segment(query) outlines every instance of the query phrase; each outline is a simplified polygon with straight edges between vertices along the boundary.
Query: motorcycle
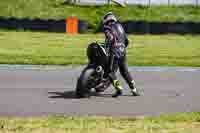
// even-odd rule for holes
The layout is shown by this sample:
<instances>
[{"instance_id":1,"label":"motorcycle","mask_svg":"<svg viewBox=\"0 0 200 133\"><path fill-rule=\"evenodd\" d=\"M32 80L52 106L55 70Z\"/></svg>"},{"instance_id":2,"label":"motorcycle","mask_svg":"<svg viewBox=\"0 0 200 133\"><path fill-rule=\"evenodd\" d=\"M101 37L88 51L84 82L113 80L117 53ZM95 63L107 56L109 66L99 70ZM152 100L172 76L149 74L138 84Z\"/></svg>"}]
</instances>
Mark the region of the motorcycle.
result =
<instances>
[{"instance_id":1,"label":"motorcycle","mask_svg":"<svg viewBox=\"0 0 200 133\"><path fill-rule=\"evenodd\" d=\"M92 43L88 46L87 50L88 64L83 70L80 75L80 76L77 81L76 90L76 96L79 98L85 98L85 97L89 98L91 95L91 91L93 88L96 92L97 93L103 92L109 87L111 83L107 74L106 74L108 70L108 55L104 46L106 46L102 43Z\"/></svg>"}]
</instances>

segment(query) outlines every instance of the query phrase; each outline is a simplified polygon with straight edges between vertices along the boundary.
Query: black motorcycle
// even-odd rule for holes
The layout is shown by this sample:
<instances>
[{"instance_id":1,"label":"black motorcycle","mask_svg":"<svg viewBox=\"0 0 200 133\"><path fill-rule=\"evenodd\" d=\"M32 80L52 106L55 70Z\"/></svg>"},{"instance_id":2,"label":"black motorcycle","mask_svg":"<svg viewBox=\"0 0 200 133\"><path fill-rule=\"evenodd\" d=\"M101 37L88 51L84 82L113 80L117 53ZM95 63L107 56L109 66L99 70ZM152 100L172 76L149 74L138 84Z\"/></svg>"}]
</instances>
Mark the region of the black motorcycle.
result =
<instances>
[{"instance_id":1,"label":"black motorcycle","mask_svg":"<svg viewBox=\"0 0 200 133\"><path fill-rule=\"evenodd\" d=\"M105 91L110 85L111 83L107 74L106 74L108 71L108 55L105 48L103 47L106 46L102 43L92 43L88 46L87 51L87 56L89 61L88 65L84 68L79 78L78 79L76 87L76 94L78 98L90 97L91 95L91 90L93 89L98 93Z\"/></svg>"}]
</instances>

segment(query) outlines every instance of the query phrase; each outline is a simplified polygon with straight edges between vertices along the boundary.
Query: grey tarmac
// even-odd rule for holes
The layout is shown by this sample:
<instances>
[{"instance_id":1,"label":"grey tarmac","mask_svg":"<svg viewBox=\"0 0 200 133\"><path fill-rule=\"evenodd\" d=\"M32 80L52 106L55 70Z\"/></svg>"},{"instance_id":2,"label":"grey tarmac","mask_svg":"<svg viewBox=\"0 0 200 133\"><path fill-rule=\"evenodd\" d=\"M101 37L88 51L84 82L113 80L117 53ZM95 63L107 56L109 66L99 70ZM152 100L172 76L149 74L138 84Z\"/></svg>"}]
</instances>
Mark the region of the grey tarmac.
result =
<instances>
[{"instance_id":1,"label":"grey tarmac","mask_svg":"<svg viewBox=\"0 0 200 133\"><path fill-rule=\"evenodd\" d=\"M77 78L84 66L72 66L64 67L53 66L5 65L0 65L0 116L20 116L24 117L29 116L59 115L76 116L129 116L144 116L166 114L172 114L180 112L200 112L200 89L199 85L200 81L200 68L178 67L130 67L130 70L136 82L137 86L143 94L142 96L135 97L131 95L130 91L127 85L120 75L118 76L121 82L124 87L123 96L116 98L112 98L111 95L115 92L113 87L108 88L103 94L93 96L89 99L75 99L75 89Z\"/></svg>"}]
</instances>

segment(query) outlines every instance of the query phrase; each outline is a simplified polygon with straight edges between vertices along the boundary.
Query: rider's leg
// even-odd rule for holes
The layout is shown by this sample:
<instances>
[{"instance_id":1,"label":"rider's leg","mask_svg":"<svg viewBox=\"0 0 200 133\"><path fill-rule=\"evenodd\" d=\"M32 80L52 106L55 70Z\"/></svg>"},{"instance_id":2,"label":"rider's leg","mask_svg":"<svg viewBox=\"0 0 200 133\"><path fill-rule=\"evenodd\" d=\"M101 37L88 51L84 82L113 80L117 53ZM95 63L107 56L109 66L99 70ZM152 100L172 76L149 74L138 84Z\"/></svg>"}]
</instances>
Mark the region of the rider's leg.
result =
<instances>
[{"instance_id":1,"label":"rider's leg","mask_svg":"<svg viewBox=\"0 0 200 133\"><path fill-rule=\"evenodd\" d=\"M123 94L122 93L123 88L120 84L119 80L117 78L116 73L118 69L118 61L113 57L115 56L111 57L110 62L111 60L110 65L111 63L110 70L109 75L108 75L111 82L113 86L116 90L116 93L111 97L117 97Z\"/></svg>"},{"instance_id":2,"label":"rider's leg","mask_svg":"<svg viewBox=\"0 0 200 133\"><path fill-rule=\"evenodd\" d=\"M115 73L113 72L112 71L109 75L109 77L113 86L116 90L116 92L111 96L113 97L117 97L123 94L122 93L123 88L120 84L119 80L117 78Z\"/></svg>"},{"instance_id":3,"label":"rider's leg","mask_svg":"<svg viewBox=\"0 0 200 133\"><path fill-rule=\"evenodd\" d=\"M120 59L119 64L119 69L122 76L126 81L128 84L130 88L133 95L135 96L139 96L139 94L136 88L135 82L132 77L129 71L128 72L128 67L126 54Z\"/></svg>"}]
</instances>

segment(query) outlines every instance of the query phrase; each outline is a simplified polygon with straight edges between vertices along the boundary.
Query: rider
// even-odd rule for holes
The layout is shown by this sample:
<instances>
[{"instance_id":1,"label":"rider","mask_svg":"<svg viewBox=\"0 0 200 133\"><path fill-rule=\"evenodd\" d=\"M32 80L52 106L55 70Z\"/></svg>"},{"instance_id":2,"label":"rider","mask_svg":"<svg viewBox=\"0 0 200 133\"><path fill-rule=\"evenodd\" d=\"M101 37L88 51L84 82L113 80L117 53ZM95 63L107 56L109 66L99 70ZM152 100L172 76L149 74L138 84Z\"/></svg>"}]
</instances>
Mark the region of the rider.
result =
<instances>
[{"instance_id":1,"label":"rider","mask_svg":"<svg viewBox=\"0 0 200 133\"><path fill-rule=\"evenodd\" d=\"M127 36L122 26L118 21L116 17L114 16L112 12L108 12L103 18L103 30L105 34L105 45L106 49L109 54L109 77L112 83L116 90L116 93L111 97L117 97L121 95L122 95L122 91L123 89L119 82L119 80L117 80L116 73L119 67L119 69L121 74L128 84L130 88L133 95L135 96L139 96L139 94L136 88L135 83L131 75L128 70L127 60L126 53L126 49L129 43Z\"/></svg>"}]
</instances>

